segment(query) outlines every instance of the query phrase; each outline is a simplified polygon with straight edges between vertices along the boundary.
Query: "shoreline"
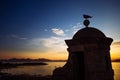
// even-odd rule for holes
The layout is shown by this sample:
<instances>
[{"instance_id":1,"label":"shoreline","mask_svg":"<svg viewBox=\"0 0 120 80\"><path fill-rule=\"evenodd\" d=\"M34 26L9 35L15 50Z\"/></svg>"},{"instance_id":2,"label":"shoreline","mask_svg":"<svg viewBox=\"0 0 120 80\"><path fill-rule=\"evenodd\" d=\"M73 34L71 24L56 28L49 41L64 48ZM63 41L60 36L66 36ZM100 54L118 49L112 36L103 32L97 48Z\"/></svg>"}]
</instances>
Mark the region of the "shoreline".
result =
<instances>
[{"instance_id":1,"label":"shoreline","mask_svg":"<svg viewBox=\"0 0 120 80\"><path fill-rule=\"evenodd\" d=\"M50 75L45 76L37 75L31 75L25 74L17 75L13 75L5 73L0 73L0 80L52 80L52 76Z\"/></svg>"},{"instance_id":2,"label":"shoreline","mask_svg":"<svg viewBox=\"0 0 120 80\"><path fill-rule=\"evenodd\" d=\"M14 63L16 64L10 63L0 63L0 69L4 69L13 68L20 66L35 66L39 65L43 66L44 65L48 65L48 64L44 62L39 62L41 63Z\"/></svg>"}]
</instances>

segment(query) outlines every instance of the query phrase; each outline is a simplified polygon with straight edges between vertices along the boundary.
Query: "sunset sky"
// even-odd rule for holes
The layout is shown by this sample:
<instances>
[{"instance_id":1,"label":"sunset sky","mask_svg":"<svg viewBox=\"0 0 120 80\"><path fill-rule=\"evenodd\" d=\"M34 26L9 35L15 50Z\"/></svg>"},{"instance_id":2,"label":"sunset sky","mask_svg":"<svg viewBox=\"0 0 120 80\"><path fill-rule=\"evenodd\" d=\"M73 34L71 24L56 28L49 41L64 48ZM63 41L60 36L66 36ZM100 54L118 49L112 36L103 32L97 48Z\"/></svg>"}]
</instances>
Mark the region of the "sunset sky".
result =
<instances>
[{"instance_id":1,"label":"sunset sky","mask_svg":"<svg viewBox=\"0 0 120 80\"><path fill-rule=\"evenodd\" d=\"M66 49L67 47L64 41L64 40L69 39L71 39L75 32L80 29L84 27L82 23L84 19L83 19L82 15L84 14L88 14L94 16L92 17L94 18L90 19L91 23L90 26L98 29L102 31L108 37L114 38L114 42L112 43L111 50L112 58L117 59L115 58L120 58L120 6L120 0L0 0L0 59L17 58L34 58L32 59L38 58L59 59L67 59L68 53Z\"/></svg>"}]
</instances>

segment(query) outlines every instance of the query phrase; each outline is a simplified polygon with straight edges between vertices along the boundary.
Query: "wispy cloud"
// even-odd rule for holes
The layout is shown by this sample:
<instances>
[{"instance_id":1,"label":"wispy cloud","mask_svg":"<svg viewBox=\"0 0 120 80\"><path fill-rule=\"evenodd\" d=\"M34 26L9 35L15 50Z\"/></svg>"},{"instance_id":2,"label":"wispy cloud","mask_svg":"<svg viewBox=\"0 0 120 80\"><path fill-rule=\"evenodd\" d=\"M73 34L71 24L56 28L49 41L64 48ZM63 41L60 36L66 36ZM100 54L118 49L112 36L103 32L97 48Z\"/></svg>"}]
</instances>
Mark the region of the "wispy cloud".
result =
<instances>
[{"instance_id":1,"label":"wispy cloud","mask_svg":"<svg viewBox=\"0 0 120 80\"><path fill-rule=\"evenodd\" d=\"M41 38L32 38L34 39L30 39L27 44L28 47L39 48L40 48L40 45L42 42Z\"/></svg>"},{"instance_id":2,"label":"wispy cloud","mask_svg":"<svg viewBox=\"0 0 120 80\"><path fill-rule=\"evenodd\" d=\"M119 54L120 52L120 41L116 41L118 42L114 42L112 43L110 52L114 54Z\"/></svg>"},{"instance_id":3,"label":"wispy cloud","mask_svg":"<svg viewBox=\"0 0 120 80\"><path fill-rule=\"evenodd\" d=\"M27 40L27 38L23 37L18 36L20 35L13 34L8 37L13 38L24 40Z\"/></svg>"},{"instance_id":4,"label":"wispy cloud","mask_svg":"<svg viewBox=\"0 0 120 80\"><path fill-rule=\"evenodd\" d=\"M120 50L120 41L116 41L118 42L113 42L111 46L113 48L119 48Z\"/></svg>"},{"instance_id":5,"label":"wispy cloud","mask_svg":"<svg viewBox=\"0 0 120 80\"><path fill-rule=\"evenodd\" d=\"M54 34L55 32L55 34L60 36L64 36L65 34L63 30L58 28L53 28L51 29Z\"/></svg>"},{"instance_id":6,"label":"wispy cloud","mask_svg":"<svg viewBox=\"0 0 120 80\"><path fill-rule=\"evenodd\" d=\"M66 28L65 32L69 32L71 30L67 29Z\"/></svg>"},{"instance_id":7,"label":"wispy cloud","mask_svg":"<svg viewBox=\"0 0 120 80\"><path fill-rule=\"evenodd\" d=\"M49 29L45 29L43 30L47 32L48 30Z\"/></svg>"},{"instance_id":8,"label":"wispy cloud","mask_svg":"<svg viewBox=\"0 0 120 80\"><path fill-rule=\"evenodd\" d=\"M26 38L18 36L18 35L13 34L11 35L7 35L10 37L3 37L5 38L1 39L0 44L1 42L0 48L5 50L6 49L17 51L26 51L37 52L41 52L39 53L44 52L44 53L49 52L58 53L66 51L66 46L64 40L66 39L70 39L65 36L53 36L45 38L38 37L34 38Z\"/></svg>"},{"instance_id":9,"label":"wispy cloud","mask_svg":"<svg viewBox=\"0 0 120 80\"><path fill-rule=\"evenodd\" d=\"M79 30L83 27L82 26L81 23L77 23L77 24L73 26L73 34L74 34Z\"/></svg>"},{"instance_id":10,"label":"wispy cloud","mask_svg":"<svg viewBox=\"0 0 120 80\"><path fill-rule=\"evenodd\" d=\"M69 38L65 37L56 37L54 36L52 37L41 39L44 46L46 47L51 51L58 52L62 52L66 50L66 46L64 40Z\"/></svg>"},{"instance_id":11,"label":"wispy cloud","mask_svg":"<svg viewBox=\"0 0 120 80\"><path fill-rule=\"evenodd\" d=\"M40 51L50 52L56 53L60 52L58 53L63 52L65 52L67 47L64 41L65 40L70 38L66 37L62 37L64 36L60 37L56 36L50 36L52 37L44 38L35 38L28 41L28 44L27 42L25 46L29 48L30 49L35 51L36 50L42 52Z\"/></svg>"},{"instance_id":12,"label":"wispy cloud","mask_svg":"<svg viewBox=\"0 0 120 80\"><path fill-rule=\"evenodd\" d=\"M120 47L120 41L116 41L118 42L113 42L112 45L119 45Z\"/></svg>"}]
</instances>

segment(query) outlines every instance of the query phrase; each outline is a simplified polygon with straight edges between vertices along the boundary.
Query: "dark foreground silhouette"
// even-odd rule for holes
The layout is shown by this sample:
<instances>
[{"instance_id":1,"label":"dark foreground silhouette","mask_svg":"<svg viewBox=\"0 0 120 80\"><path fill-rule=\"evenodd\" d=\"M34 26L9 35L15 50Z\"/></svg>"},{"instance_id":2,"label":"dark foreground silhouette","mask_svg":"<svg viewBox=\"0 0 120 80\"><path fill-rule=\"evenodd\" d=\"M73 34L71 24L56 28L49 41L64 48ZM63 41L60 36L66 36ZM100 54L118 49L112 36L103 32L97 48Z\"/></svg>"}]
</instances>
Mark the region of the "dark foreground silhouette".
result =
<instances>
[{"instance_id":1,"label":"dark foreground silhouette","mask_svg":"<svg viewBox=\"0 0 120 80\"><path fill-rule=\"evenodd\" d=\"M4 73L0 73L0 80L52 80L51 77L52 76L41 76L39 75L40 76L36 75L29 75L25 74L19 75L13 75Z\"/></svg>"},{"instance_id":2,"label":"dark foreground silhouette","mask_svg":"<svg viewBox=\"0 0 120 80\"><path fill-rule=\"evenodd\" d=\"M18 75L13 75L5 73L2 73L1 70L2 69L10 68L14 68L20 66L29 66L33 65L31 66L35 65L33 66L42 65L40 66L44 65L48 65L47 64L42 62L43 63L21 63L17 64L9 63L0 63L0 80L51 80L51 76L47 76L33 75L24 74Z\"/></svg>"}]
</instances>

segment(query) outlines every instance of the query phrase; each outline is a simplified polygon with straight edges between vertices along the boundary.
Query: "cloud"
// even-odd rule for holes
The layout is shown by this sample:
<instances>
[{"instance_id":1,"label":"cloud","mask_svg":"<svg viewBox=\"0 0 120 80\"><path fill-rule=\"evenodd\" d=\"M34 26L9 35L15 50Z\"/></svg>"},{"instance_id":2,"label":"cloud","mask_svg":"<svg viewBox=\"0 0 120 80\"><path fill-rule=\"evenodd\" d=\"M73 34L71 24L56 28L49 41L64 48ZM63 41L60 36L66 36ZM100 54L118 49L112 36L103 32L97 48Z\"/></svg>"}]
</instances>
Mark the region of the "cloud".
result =
<instances>
[{"instance_id":1,"label":"cloud","mask_svg":"<svg viewBox=\"0 0 120 80\"><path fill-rule=\"evenodd\" d=\"M120 50L120 41L116 41L118 42L113 42L111 46L113 48L119 48Z\"/></svg>"},{"instance_id":2,"label":"cloud","mask_svg":"<svg viewBox=\"0 0 120 80\"><path fill-rule=\"evenodd\" d=\"M65 34L63 30L58 28L52 28L52 30L51 28L52 32L59 36L64 36Z\"/></svg>"},{"instance_id":3,"label":"cloud","mask_svg":"<svg viewBox=\"0 0 120 80\"><path fill-rule=\"evenodd\" d=\"M45 51L50 52L58 53L67 51L66 48L67 50L67 45L66 45L64 40L69 39L70 39L70 37L62 36L50 36L52 37L45 38L41 38L37 37L39 38L28 39L25 43L24 41L24 45L22 42L22 46L19 46L23 48L22 49L24 48L25 50L38 51L43 52L41 51L47 52ZM119 48L120 50L120 41L118 42L113 42L111 47L114 48L112 49Z\"/></svg>"},{"instance_id":4,"label":"cloud","mask_svg":"<svg viewBox=\"0 0 120 80\"><path fill-rule=\"evenodd\" d=\"M113 42L112 45L119 45L120 47L120 41L116 42Z\"/></svg>"},{"instance_id":5,"label":"cloud","mask_svg":"<svg viewBox=\"0 0 120 80\"><path fill-rule=\"evenodd\" d=\"M51 52L56 53L65 52L67 47L67 45L66 45L64 40L69 39L68 37L62 37L54 36L50 36L52 37L44 38L36 38L29 40L29 41L25 46L29 48L31 50L32 50L36 51L34 50L42 52L41 51L47 52Z\"/></svg>"},{"instance_id":6,"label":"cloud","mask_svg":"<svg viewBox=\"0 0 120 80\"><path fill-rule=\"evenodd\" d=\"M81 23L77 23L74 27L73 25L73 34L74 34L79 30L83 27L82 26Z\"/></svg>"},{"instance_id":7,"label":"cloud","mask_svg":"<svg viewBox=\"0 0 120 80\"><path fill-rule=\"evenodd\" d=\"M47 29L43 30L46 32L49 30Z\"/></svg>"},{"instance_id":8,"label":"cloud","mask_svg":"<svg viewBox=\"0 0 120 80\"><path fill-rule=\"evenodd\" d=\"M62 52L66 51L67 46L65 44L64 40L69 38L65 37L56 37L54 36L52 37L41 39L44 46L48 48L50 52L51 51L58 52Z\"/></svg>"},{"instance_id":9,"label":"cloud","mask_svg":"<svg viewBox=\"0 0 120 80\"><path fill-rule=\"evenodd\" d=\"M27 38L20 37L16 35L8 35L6 36L5 36L0 39L0 45L1 43L0 48L0 50L5 50L14 51L18 51L25 50L26 47L25 46L28 41L27 39L26 41Z\"/></svg>"},{"instance_id":10,"label":"cloud","mask_svg":"<svg viewBox=\"0 0 120 80\"><path fill-rule=\"evenodd\" d=\"M43 52L47 50L48 49L44 49L46 48L42 45L43 41L42 40L44 39L40 38L33 38L31 39L30 39L27 41L28 42L24 44L24 47L26 47L26 50L32 51L36 51Z\"/></svg>"},{"instance_id":11,"label":"cloud","mask_svg":"<svg viewBox=\"0 0 120 80\"><path fill-rule=\"evenodd\" d=\"M120 52L120 41L116 41L118 42L114 42L112 43L110 52L115 54L119 54Z\"/></svg>"},{"instance_id":12,"label":"cloud","mask_svg":"<svg viewBox=\"0 0 120 80\"><path fill-rule=\"evenodd\" d=\"M18 35L14 34L10 34L12 35L5 35L1 37L0 42L1 46L0 44L0 49L4 49L5 51L5 49L14 50L22 50L23 49L25 44L27 43L28 39L29 38L22 37Z\"/></svg>"},{"instance_id":13,"label":"cloud","mask_svg":"<svg viewBox=\"0 0 120 80\"><path fill-rule=\"evenodd\" d=\"M65 32L69 32L71 30L67 29L66 28Z\"/></svg>"},{"instance_id":14,"label":"cloud","mask_svg":"<svg viewBox=\"0 0 120 80\"><path fill-rule=\"evenodd\" d=\"M27 38L18 36L18 35L13 34L8 37L13 38L14 38L22 40L27 40Z\"/></svg>"},{"instance_id":15,"label":"cloud","mask_svg":"<svg viewBox=\"0 0 120 80\"><path fill-rule=\"evenodd\" d=\"M62 42L64 41L63 38L59 37L52 37L44 39L43 38L44 45L47 47L57 46L62 45L63 47L63 43Z\"/></svg>"},{"instance_id":16,"label":"cloud","mask_svg":"<svg viewBox=\"0 0 120 80\"><path fill-rule=\"evenodd\" d=\"M38 38L29 38L31 39L27 38L21 37L17 35L10 35L7 37L5 37L0 40L0 45L1 43L0 47L0 51L1 50L9 49L9 51L24 51L28 52L26 51L37 52L41 52L39 53L45 52L43 53L49 52L58 53L67 51L66 50L66 46L64 40L66 39L70 39L65 36L53 36L46 38L36 37Z\"/></svg>"}]
</instances>

